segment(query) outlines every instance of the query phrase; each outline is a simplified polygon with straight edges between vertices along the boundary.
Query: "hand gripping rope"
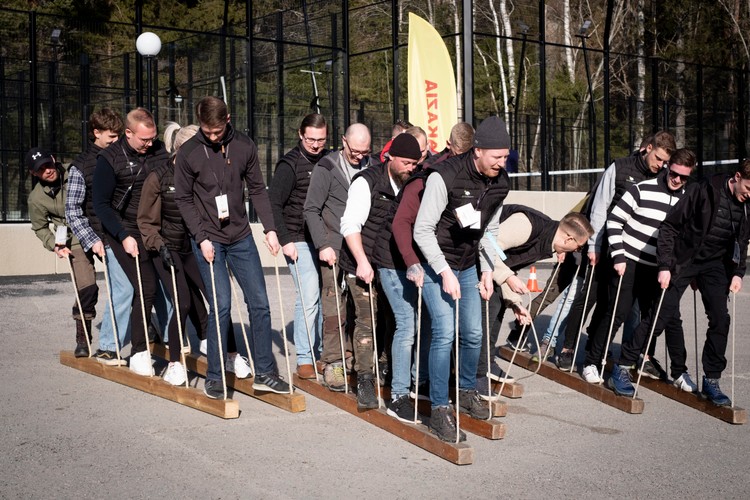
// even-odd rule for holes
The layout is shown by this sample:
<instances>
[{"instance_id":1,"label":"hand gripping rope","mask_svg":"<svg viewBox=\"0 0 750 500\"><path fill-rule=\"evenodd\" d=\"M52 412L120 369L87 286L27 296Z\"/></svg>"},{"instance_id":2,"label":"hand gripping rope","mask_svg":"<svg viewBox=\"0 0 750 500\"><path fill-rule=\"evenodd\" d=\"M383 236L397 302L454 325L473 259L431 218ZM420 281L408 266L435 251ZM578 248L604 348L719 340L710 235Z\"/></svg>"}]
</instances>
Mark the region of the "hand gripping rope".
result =
<instances>
[{"instance_id":1,"label":"hand gripping rope","mask_svg":"<svg viewBox=\"0 0 750 500\"><path fill-rule=\"evenodd\" d=\"M73 268L70 255L68 255L67 261L74 290L79 313L85 336L88 350L88 357L90 358L92 355L91 340L90 342L88 329L86 323L84 312L83 312L79 293L78 292L77 285Z\"/></svg>"},{"instance_id":2,"label":"hand gripping rope","mask_svg":"<svg viewBox=\"0 0 750 500\"><path fill-rule=\"evenodd\" d=\"M287 370L287 380L289 380L289 394L293 394L294 390L292 381L292 377L286 331L286 326L280 280L278 261L278 251L274 256L274 264L278 295L281 321L282 324L281 328L282 340L284 347L284 351Z\"/></svg>"}]
</instances>

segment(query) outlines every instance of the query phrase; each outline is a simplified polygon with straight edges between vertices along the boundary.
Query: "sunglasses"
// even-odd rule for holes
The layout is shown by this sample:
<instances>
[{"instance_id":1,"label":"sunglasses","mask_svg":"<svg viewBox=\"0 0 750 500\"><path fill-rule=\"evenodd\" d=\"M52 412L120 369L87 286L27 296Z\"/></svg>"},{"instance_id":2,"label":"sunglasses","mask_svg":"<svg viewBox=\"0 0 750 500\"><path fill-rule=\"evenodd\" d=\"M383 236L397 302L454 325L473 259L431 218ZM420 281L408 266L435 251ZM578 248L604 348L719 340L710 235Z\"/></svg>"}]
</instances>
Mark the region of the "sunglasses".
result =
<instances>
[{"instance_id":1,"label":"sunglasses","mask_svg":"<svg viewBox=\"0 0 750 500\"><path fill-rule=\"evenodd\" d=\"M682 182L686 182L690 179L690 175L683 175L671 170L669 170L668 174L670 178L675 179L679 178Z\"/></svg>"}]
</instances>

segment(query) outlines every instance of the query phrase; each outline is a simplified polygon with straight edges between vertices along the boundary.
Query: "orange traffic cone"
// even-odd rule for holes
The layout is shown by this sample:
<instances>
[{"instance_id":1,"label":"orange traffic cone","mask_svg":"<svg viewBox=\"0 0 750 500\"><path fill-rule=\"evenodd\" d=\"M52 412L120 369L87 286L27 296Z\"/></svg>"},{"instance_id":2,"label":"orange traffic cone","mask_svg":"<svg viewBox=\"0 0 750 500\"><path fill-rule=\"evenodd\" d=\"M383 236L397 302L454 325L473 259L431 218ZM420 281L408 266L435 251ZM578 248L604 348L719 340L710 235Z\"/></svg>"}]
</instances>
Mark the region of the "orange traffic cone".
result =
<instances>
[{"instance_id":1,"label":"orange traffic cone","mask_svg":"<svg viewBox=\"0 0 750 500\"><path fill-rule=\"evenodd\" d=\"M536 266L531 266L529 278L527 282L527 287L530 292L542 292L543 290L539 288L537 279Z\"/></svg>"}]
</instances>

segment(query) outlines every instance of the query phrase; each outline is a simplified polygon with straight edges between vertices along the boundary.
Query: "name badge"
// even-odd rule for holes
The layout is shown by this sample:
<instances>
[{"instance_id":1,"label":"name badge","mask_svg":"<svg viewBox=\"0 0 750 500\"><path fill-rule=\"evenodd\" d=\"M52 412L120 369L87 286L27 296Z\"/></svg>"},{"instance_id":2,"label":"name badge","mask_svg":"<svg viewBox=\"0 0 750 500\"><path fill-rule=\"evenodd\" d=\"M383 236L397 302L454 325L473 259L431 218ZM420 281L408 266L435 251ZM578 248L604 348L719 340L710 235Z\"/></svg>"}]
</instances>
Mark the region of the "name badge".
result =
<instances>
[{"instance_id":1,"label":"name badge","mask_svg":"<svg viewBox=\"0 0 750 500\"><path fill-rule=\"evenodd\" d=\"M219 220L223 220L229 217L229 211L227 195L223 194L224 195L216 196L215 198Z\"/></svg>"},{"instance_id":2,"label":"name badge","mask_svg":"<svg viewBox=\"0 0 750 500\"><path fill-rule=\"evenodd\" d=\"M63 226L57 226L55 236L55 244L59 246L66 246L67 242L67 235L68 235L66 226L62 225Z\"/></svg>"},{"instance_id":3,"label":"name badge","mask_svg":"<svg viewBox=\"0 0 750 500\"><path fill-rule=\"evenodd\" d=\"M459 223L462 228L479 229L481 228L481 212L474 209L472 203L468 203L454 210L454 212Z\"/></svg>"}]
</instances>

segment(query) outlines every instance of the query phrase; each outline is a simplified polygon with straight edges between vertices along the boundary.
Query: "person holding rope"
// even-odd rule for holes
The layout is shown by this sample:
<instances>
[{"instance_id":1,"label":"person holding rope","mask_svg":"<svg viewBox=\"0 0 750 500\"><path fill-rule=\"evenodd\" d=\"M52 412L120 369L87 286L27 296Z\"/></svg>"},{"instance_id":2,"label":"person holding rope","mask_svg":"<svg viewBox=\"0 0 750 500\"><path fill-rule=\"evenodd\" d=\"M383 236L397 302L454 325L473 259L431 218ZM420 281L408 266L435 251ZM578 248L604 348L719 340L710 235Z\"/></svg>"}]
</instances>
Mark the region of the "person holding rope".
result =
<instances>
[{"instance_id":1,"label":"person holding rope","mask_svg":"<svg viewBox=\"0 0 750 500\"><path fill-rule=\"evenodd\" d=\"M696 163L696 156L689 149L678 149L671 156L667 167L656 178L643 181L631 187L623 196L609 214L607 221L607 232L614 272L611 278L607 313L590 339L584 366L597 368L603 363L605 352L636 301L642 314L646 316L656 307L659 295L656 248L660 225L671 209L683 195ZM685 365L684 341L681 321L679 314L666 322L666 344L671 345L672 373L680 388L689 392L696 390ZM608 384L611 388L615 379L609 378ZM622 394L615 384L615 392Z\"/></svg>"},{"instance_id":2,"label":"person holding rope","mask_svg":"<svg viewBox=\"0 0 750 500\"><path fill-rule=\"evenodd\" d=\"M137 108L128 113L125 123L125 135L114 144L99 153L93 180L93 196L94 210L101 220L105 236L117 260L129 279L134 291L130 312L132 345L129 366L131 371L140 375L153 376L152 360L147 347L148 323L157 290L157 282L151 256L144 246L137 222L137 211L144 180L152 170L168 161L168 155L163 144L158 138L157 129L152 114L144 108Z\"/></svg>"},{"instance_id":3,"label":"person holding rope","mask_svg":"<svg viewBox=\"0 0 750 500\"><path fill-rule=\"evenodd\" d=\"M657 248L657 280L663 291L663 297L660 312L653 311L638 327L631 342L624 344L619 362L610 381L618 393L631 395L635 392L624 370L635 361L651 330L660 331L679 314L680 300L688 285L694 282L701 294L708 319L708 326L702 357L704 375L702 380L701 395L717 406L732 406L732 401L720 388L719 381L727 363L725 355L731 319L727 307L729 293L736 294L741 290L746 268L747 249L750 232L746 203L750 200L750 158L741 162L734 175L718 174L688 186L685 194L669 213L659 229ZM686 373L684 339L675 337L675 341L682 341L670 347L670 356L677 356L673 360L672 375L680 377L682 373Z\"/></svg>"},{"instance_id":4,"label":"person holding rope","mask_svg":"<svg viewBox=\"0 0 750 500\"><path fill-rule=\"evenodd\" d=\"M74 351L75 357L86 357L92 354L90 350L91 336L91 323L96 314L95 308L98 298L98 288L96 284L92 253L85 251L66 224L65 213L65 200L68 181L68 172L46 149L35 147L28 151L25 161L30 174L39 180L28 196L28 205L31 228L47 250L54 252L60 258L69 259L72 271L72 278L77 291L77 297L72 309L72 315L76 325L76 347ZM50 221L53 225L54 231L49 228Z\"/></svg>"},{"instance_id":5,"label":"person holding rope","mask_svg":"<svg viewBox=\"0 0 750 500\"><path fill-rule=\"evenodd\" d=\"M249 343L256 371L253 384L255 390L288 394L290 385L279 377L272 349L272 335L270 309L260 257L252 236L244 201L244 185L264 228L266 245L274 256L280 249L275 230L271 208L259 164L257 147L249 137L233 128L226 104L218 97L206 96L197 103L196 110L200 130L183 144L176 158L174 175L176 204L192 238L192 246L207 293L210 307L207 349L208 366L204 391L208 397L216 399L225 397L224 374L228 332L231 321L231 296L230 269L241 287L251 320L252 330Z\"/></svg>"},{"instance_id":6,"label":"person holding rope","mask_svg":"<svg viewBox=\"0 0 750 500\"><path fill-rule=\"evenodd\" d=\"M510 147L510 139L504 122L499 117L493 116L484 120L476 130L472 149L466 154L446 160L428 177L414 228L414 238L428 263L424 270L423 297L432 321L432 335L429 362L430 395L432 406L430 430L444 441L465 440L465 435L458 427L449 403L450 353L455 338L459 355L456 370L458 381L458 410L478 419L487 419L491 413L487 403L480 398L476 390L476 375L482 337L481 300L488 300L493 292L491 266L494 261L494 251L488 250L489 260L483 268L479 285L476 261L479 243L493 218L497 227L497 211L509 192L509 177L504 168Z\"/></svg>"},{"instance_id":7,"label":"person holding rope","mask_svg":"<svg viewBox=\"0 0 750 500\"><path fill-rule=\"evenodd\" d=\"M325 119L322 115L313 113L304 117L298 131L299 143L279 160L269 190L269 196L280 243L297 290L294 324L294 340L297 356L297 375L305 380L317 378L315 347L320 345L322 331L321 290L320 266L311 235L304 219L303 210L313 168L326 155L327 127ZM309 338L314 343L311 347Z\"/></svg>"},{"instance_id":8,"label":"person holding rope","mask_svg":"<svg viewBox=\"0 0 750 500\"><path fill-rule=\"evenodd\" d=\"M318 254L322 284L321 301L323 316L323 352L321 358L324 375L323 382L331 391L341 392L347 389L344 369L348 369L353 350L349 339L343 339L344 323L339 319L346 316L343 298L337 294L344 272L355 279L355 258L347 254L349 249L343 242L340 226L347 202L349 188L354 176L370 166L374 159L370 156L371 138L369 130L364 124L356 123L348 127L343 138L343 148L322 158L313 170L303 210L306 223ZM367 363L372 363L371 359L360 359L360 368L363 374L367 371ZM347 317L347 326L352 326L355 320ZM369 304L362 306L369 311ZM370 346L370 358L373 354Z\"/></svg>"},{"instance_id":9,"label":"person holding rope","mask_svg":"<svg viewBox=\"0 0 750 500\"><path fill-rule=\"evenodd\" d=\"M105 308L99 334L99 347L93 356L102 364L116 366L126 364L117 354L118 342L121 349L129 335L130 302L132 302L133 288L104 238L101 222L93 208L93 179L99 152L116 142L125 129L120 115L107 107L91 113L89 120L89 135L93 138L87 150L79 155L72 163L68 171L68 187L65 205L66 218L73 232L87 253L92 253L103 259L107 267L114 309L115 323L113 325L110 308Z\"/></svg>"},{"instance_id":10,"label":"person holding rope","mask_svg":"<svg viewBox=\"0 0 750 500\"><path fill-rule=\"evenodd\" d=\"M394 314L396 325L391 348L392 371L391 400L386 412L401 421L413 422L414 410L409 398L412 346L414 341L415 311L417 292L416 287L406 277L406 267L399 260L400 255L391 248L391 226L385 221L402 187L415 170L422 155L419 142L413 135L406 133L397 136L391 144L385 163L367 169L356 175L349 190L349 195L344 215L341 221L341 232L356 261L356 279L347 279L347 283L355 296L366 296L365 291L375 278L374 265L377 269L383 291ZM355 358L358 381L358 402L361 407L378 407L372 371L360 373L360 367L369 365ZM372 345L373 330L367 328L368 307L357 309L357 321L355 328L355 353L366 352L365 345Z\"/></svg>"}]
</instances>

